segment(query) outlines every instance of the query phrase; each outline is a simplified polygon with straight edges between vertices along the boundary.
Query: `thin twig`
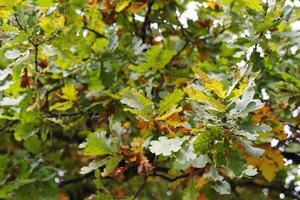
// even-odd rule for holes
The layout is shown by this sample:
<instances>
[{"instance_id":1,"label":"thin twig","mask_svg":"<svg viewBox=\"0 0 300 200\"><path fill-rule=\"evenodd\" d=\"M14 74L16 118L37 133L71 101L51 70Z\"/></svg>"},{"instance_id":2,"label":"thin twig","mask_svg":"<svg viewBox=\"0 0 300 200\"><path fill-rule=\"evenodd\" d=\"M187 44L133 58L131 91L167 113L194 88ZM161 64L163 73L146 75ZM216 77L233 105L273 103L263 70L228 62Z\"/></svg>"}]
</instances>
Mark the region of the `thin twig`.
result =
<instances>
[{"instance_id":1,"label":"thin twig","mask_svg":"<svg viewBox=\"0 0 300 200\"><path fill-rule=\"evenodd\" d=\"M97 31L86 26L83 26L82 28L91 32L95 34L97 37L102 38L108 38L106 36L102 34Z\"/></svg>"},{"instance_id":2,"label":"thin twig","mask_svg":"<svg viewBox=\"0 0 300 200\"><path fill-rule=\"evenodd\" d=\"M139 194L145 186L147 182L148 176L145 176L143 182L140 186L136 193L135 194L133 200L137 200L137 198Z\"/></svg>"},{"instance_id":3,"label":"thin twig","mask_svg":"<svg viewBox=\"0 0 300 200\"><path fill-rule=\"evenodd\" d=\"M179 56L180 56L181 53L188 47L189 43L189 41L186 41L182 48L174 55L166 65L167 66L168 66Z\"/></svg>"},{"instance_id":4,"label":"thin twig","mask_svg":"<svg viewBox=\"0 0 300 200\"><path fill-rule=\"evenodd\" d=\"M34 44L34 52L35 50L34 54L35 52L34 56L35 70L37 73L38 71L38 49L39 45L38 44Z\"/></svg>"},{"instance_id":5,"label":"thin twig","mask_svg":"<svg viewBox=\"0 0 300 200\"><path fill-rule=\"evenodd\" d=\"M87 174L86 174L82 176L66 180L62 181L58 183L58 187L62 187L69 184L76 183L89 178L93 175L93 173L89 173Z\"/></svg>"},{"instance_id":6,"label":"thin twig","mask_svg":"<svg viewBox=\"0 0 300 200\"><path fill-rule=\"evenodd\" d=\"M157 174L155 171L154 173L149 176L154 176L159 177L170 182L173 182L179 179L188 177L189 175L190 174L185 174L178 176L174 177L170 177L163 174Z\"/></svg>"}]
</instances>

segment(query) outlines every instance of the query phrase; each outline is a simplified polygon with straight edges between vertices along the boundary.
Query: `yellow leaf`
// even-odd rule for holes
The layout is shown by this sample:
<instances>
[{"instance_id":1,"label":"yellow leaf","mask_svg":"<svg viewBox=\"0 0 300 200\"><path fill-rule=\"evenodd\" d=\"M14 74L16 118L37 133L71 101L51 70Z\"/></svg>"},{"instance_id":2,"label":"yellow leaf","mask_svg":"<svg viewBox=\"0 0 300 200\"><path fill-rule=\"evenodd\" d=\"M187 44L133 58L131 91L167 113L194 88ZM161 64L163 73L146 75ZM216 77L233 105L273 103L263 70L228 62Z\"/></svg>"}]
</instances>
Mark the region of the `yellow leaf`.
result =
<instances>
[{"instance_id":1,"label":"yellow leaf","mask_svg":"<svg viewBox=\"0 0 300 200\"><path fill-rule=\"evenodd\" d=\"M233 90L230 95L231 96L230 100L232 101L238 98L242 95L248 84L248 77L244 76L240 81L238 85L239 86L236 86Z\"/></svg>"},{"instance_id":2,"label":"yellow leaf","mask_svg":"<svg viewBox=\"0 0 300 200\"><path fill-rule=\"evenodd\" d=\"M268 181L272 181L275 178L277 170L276 169L276 165L275 167L274 162L271 161L273 160L266 159L260 164L259 169L261 170L262 174Z\"/></svg>"},{"instance_id":3,"label":"yellow leaf","mask_svg":"<svg viewBox=\"0 0 300 200\"><path fill-rule=\"evenodd\" d=\"M193 66L195 67L192 67L193 72L200 78L201 83L204 83L209 81L209 79L207 75L201 70L197 67Z\"/></svg>"},{"instance_id":4,"label":"yellow leaf","mask_svg":"<svg viewBox=\"0 0 300 200\"><path fill-rule=\"evenodd\" d=\"M199 189L201 189L205 184L209 182L208 180L203 177L201 177L197 180L196 184L196 188Z\"/></svg>"},{"instance_id":5,"label":"yellow leaf","mask_svg":"<svg viewBox=\"0 0 300 200\"><path fill-rule=\"evenodd\" d=\"M123 10L129 5L132 0L124 0L119 4L117 5L116 10L117 12L121 12Z\"/></svg>"},{"instance_id":6,"label":"yellow leaf","mask_svg":"<svg viewBox=\"0 0 300 200\"><path fill-rule=\"evenodd\" d=\"M214 10L217 9L218 9L218 5L213 1L208 1L207 3L208 7L209 7Z\"/></svg>"},{"instance_id":7,"label":"yellow leaf","mask_svg":"<svg viewBox=\"0 0 300 200\"><path fill-rule=\"evenodd\" d=\"M64 15L62 15L58 12L56 12L55 15L55 22L58 26L59 27L63 27L65 22L65 20Z\"/></svg>"},{"instance_id":8,"label":"yellow leaf","mask_svg":"<svg viewBox=\"0 0 300 200\"><path fill-rule=\"evenodd\" d=\"M223 99L226 97L226 90L224 90L224 86L223 86L222 82L219 81L215 79L212 79L212 80L204 85L209 91L213 91L216 95Z\"/></svg>"},{"instance_id":9,"label":"yellow leaf","mask_svg":"<svg viewBox=\"0 0 300 200\"><path fill-rule=\"evenodd\" d=\"M263 150L265 150L264 154L259 158L250 157L246 157L247 159L248 164L252 165L256 167L260 170L262 174L266 179L266 180L271 181L274 179L277 173L284 165L284 158L281 154L281 152L277 149L273 149L272 147L268 146Z\"/></svg>"},{"instance_id":10,"label":"yellow leaf","mask_svg":"<svg viewBox=\"0 0 300 200\"><path fill-rule=\"evenodd\" d=\"M62 89L62 98L72 101L76 101L77 99L77 92L74 86L75 85L69 84L65 85Z\"/></svg>"},{"instance_id":11,"label":"yellow leaf","mask_svg":"<svg viewBox=\"0 0 300 200\"><path fill-rule=\"evenodd\" d=\"M198 68L196 67L194 67L192 68L194 72L200 79L201 84L209 91L214 93L219 97L223 99L226 97L226 92L227 92L224 88L224 86L222 82L216 79L209 78L205 73Z\"/></svg>"},{"instance_id":12,"label":"yellow leaf","mask_svg":"<svg viewBox=\"0 0 300 200\"><path fill-rule=\"evenodd\" d=\"M187 87L189 88L184 88L184 92L185 92L189 95L190 99L199 101L200 102L204 102L208 103L215 109L219 111L224 112L226 110L226 106L217 100L211 97L206 95L206 94L199 90L197 90L193 88Z\"/></svg>"},{"instance_id":13,"label":"yellow leaf","mask_svg":"<svg viewBox=\"0 0 300 200\"><path fill-rule=\"evenodd\" d=\"M174 106L166 112L166 113L162 115L157 117L156 119L159 120L164 120L166 119L175 113L181 112L182 111L182 107L177 108L176 104L175 106Z\"/></svg>"},{"instance_id":14,"label":"yellow leaf","mask_svg":"<svg viewBox=\"0 0 300 200\"><path fill-rule=\"evenodd\" d=\"M44 30L47 35L48 33L48 35L56 30L56 27L54 22L53 24L53 20L49 18L45 17L41 17L37 20L39 21L39 26Z\"/></svg>"}]
</instances>

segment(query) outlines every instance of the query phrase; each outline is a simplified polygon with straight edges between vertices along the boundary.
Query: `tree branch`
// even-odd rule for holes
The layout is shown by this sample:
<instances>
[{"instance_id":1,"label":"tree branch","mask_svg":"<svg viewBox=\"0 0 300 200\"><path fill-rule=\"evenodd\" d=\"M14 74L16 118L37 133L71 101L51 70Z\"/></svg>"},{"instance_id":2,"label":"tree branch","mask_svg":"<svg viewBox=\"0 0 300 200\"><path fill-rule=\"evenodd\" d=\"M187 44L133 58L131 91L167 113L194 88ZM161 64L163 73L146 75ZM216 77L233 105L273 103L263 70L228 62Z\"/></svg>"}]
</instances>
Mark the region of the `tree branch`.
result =
<instances>
[{"instance_id":1,"label":"tree branch","mask_svg":"<svg viewBox=\"0 0 300 200\"><path fill-rule=\"evenodd\" d=\"M149 0L148 8L146 13L144 22L141 28L141 38L145 44L146 41L146 32L150 22L149 20L150 14L152 10L152 7L155 1L156 0Z\"/></svg>"}]
</instances>

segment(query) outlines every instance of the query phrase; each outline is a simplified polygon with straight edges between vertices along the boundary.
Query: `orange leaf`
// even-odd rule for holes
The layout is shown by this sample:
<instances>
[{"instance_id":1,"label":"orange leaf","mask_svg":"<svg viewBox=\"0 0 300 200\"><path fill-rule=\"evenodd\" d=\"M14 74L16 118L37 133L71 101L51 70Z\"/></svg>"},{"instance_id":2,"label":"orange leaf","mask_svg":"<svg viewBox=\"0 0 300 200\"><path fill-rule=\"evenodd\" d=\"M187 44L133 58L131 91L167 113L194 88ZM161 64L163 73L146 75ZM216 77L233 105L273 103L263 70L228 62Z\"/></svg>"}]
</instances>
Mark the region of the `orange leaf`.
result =
<instances>
[{"instance_id":1,"label":"orange leaf","mask_svg":"<svg viewBox=\"0 0 300 200\"><path fill-rule=\"evenodd\" d=\"M271 181L275 178L276 174L284 165L284 157L282 156L280 151L269 146L267 146L263 155L259 158L249 157L251 156L246 157L248 164L250 164L257 167L261 172L264 177L270 182Z\"/></svg>"},{"instance_id":2,"label":"orange leaf","mask_svg":"<svg viewBox=\"0 0 300 200\"><path fill-rule=\"evenodd\" d=\"M147 7L147 1L143 2L133 2L130 7L129 10L131 13L136 13L146 7Z\"/></svg>"},{"instance_id":3,"label":"orange leaf","mask_svg":"<svg viewBox=\"0 0 300 200\"><path fill-rule=\"evenodd\" d=\"M57 200L69 200L70 199L69 196L68 196L64 193L63 192L59 192L57 196Z\"/></svg>"},{"instance_id":4,"label":"orange leaf","mask_svg":"<svg viewBox=\"0 0 300 200\"><path fill-rule=\"evenodd\" d=\"M219 5L213 1L208 1L207 3L208 7L209 7L214 10L218 10L219 9Z\"/></svg>"},{"instance_id":5,"label":"orange leaf","mask_svg":"<svg viewBox=\"0 0 300 200\"><path fill-rule=\"evenodd\" d=\"M205 194L206 193L201 192L200 194L199 192L198 200L207 200L207 198Z\"/></svg>"},{"instance_id":6,"label":"orange leaf","mask_svg":"<svg viewBox=\"0 0 300 200\"><path fill-rule=\"evenodd\" d=\"M203 177L201 177L197 180L196 184L196 188L199 189L200 189L208 182L210 182L208 180Z\"/></svg>"}]
</instances>

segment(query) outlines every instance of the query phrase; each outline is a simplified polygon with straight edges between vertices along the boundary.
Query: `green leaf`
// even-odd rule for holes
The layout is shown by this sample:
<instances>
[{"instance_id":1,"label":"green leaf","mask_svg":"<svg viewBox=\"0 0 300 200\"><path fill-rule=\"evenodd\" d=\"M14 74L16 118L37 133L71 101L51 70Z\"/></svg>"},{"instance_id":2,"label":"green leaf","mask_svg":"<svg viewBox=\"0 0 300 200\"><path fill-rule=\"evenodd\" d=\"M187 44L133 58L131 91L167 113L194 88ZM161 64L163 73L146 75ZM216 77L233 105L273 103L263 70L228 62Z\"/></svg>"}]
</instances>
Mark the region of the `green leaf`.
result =
<instances>
[{"instance_id":1,"label":"green leaf","mask_svg":"<svg viewBox=\"0 0 300 200\"><path fill-rule=\"evenodd\" d=\"M105 132L100 132L102 133L97 132L95 133L91 133L88 135L86 143L84 143L84 147L85 147L83 151L85 155L93 155L91 156L104 155L111 154L113 153L113 149L111 145L111 140L105 137ZM79 146L82 147L83 145Z\"/></svg>"},{"instance_id":2,"label":"green leaf","mask_svg":"<svg viewBox=\"0 0 300 200\"><path fill-rule=\"evenodd\" d=\"M119 163L122 159L122 157L117 155L113 155L115 156L110 157L106 164L106 166L103 173L102 172L102 176L107 176L117 167Z\"/></svg>"},{"instance_id":3,"label":"green leaf","mask_svg":"<svg viewBox=\"0 0 300 200\"><path fill-rule=\"evenodd\" d=\"M36 154L40 152L42 149L42 143L39 139L37 135L34 135L28 138L28 139L24 141L24 145L25 147L28 151L29 152Z\"/></svg>"},{"instance_id":4,"label":"green leaf","mask_svg":"<svg viewBox=\"0 0 300 200\"><path fill-rule=\"evenodd\" d=\"M263 2L260 0L243 0L243 1L246 5L246 6L259 12L263 12L264 10L261 4Z\"/></svg>"},{"instance_id":5,"label":"green leaf","mask_svg":"<svg viewBox=\"0 0 300 200\"><path fill-rule=\"evenodd\" d=\"M179 102L181 101L184 95L184 92L178 89L176 89L171 93L170 93L161 101L160 102L158 111L157 111L159 115L161 115L170 109L174 106Z\"/></svg>"},{"instance_id":6,"label":"green leaf","mask_svg":"<svg viewBox=\"0 0 300 200\"><path fill-rule=\"evenodd\" d=\"M231 189L230 185L227 181L223 180L222 182L217 183L212 186L212 188L214 188L218 193L222 195L229 194L231 193Z\"/></svg>"},{"instance_id":7,"label":"green leaf","mask_svg":"<svg viewBox=\"0 0 300 200\"><path fill-rule=\"evenodd\" d=\"M23 186L29 184L36 181L34 180L36 179L18 179L11 182L10 182L1 187L0 188L0 199L8 199L8 197L9 193L13 192L13 191L18 189Z\"/></svg>"},{"instance_id":8,"label":"green leaf","mask_svg":"<svg viewBox=\"0 0 300 200\"><path fill-rule=\"evenodd\" d=\"M146 53L147 59L146 57L146 62L138 66L136 66L130 65L129 68L134 71L143 74L149 72L155 73L159 70L162 70L165 66L165 65L169 63L169 62L176 53L174 50L166 49L164 49L159 46L152 46Z\"/></svg>"},{"instance_id":9,"label":"green leaf","mask_svg":"<svg viewBox=\"0 0 300 200\"><path fill-rule=\"evenodd\" d=\"M94 160L91 162L90 162L88 166L85 166L81 168L79 173L81 174L85 174L89 173L94 170L99 168L100 167L104 166L109 160L109 157L106 157L106 158L99 160Z\"/></svg>"},{"instance_id":10,"label":"green leaf","mask_svg":"<svg viewBox=\"0 0 300 200\"><path fill-rule=\"evenodd\" d=\"M57 183L55 183L54 178L51 181L45 182L32 183L27 185L23 186L16 191L14 197L13 195L14 200L34 200L39 199L48 200L52 200L57 198Z\"/></svg>"},{"instance_id":11,"label":"green leaf","mask_svg":"<svg viewBox=\"0 0 300 200\"><path fill-rule=\"evenodd\" d=\"M126 92L124 96L122 97L121 102L122 103L126 105L131 108L125 108L124 110L128 111L132 113L140 116L145 118L149 118L150 116L154 114L153 111L153 106L154 106L153 102L148 99L142 94L135 89L133 88L128 91L124 91Z\"/></svg>"},{"instance_id":12,"label":"green leaf","mask_svg":"<svg viewBox=\"0 0 300 200\"><path fill-rule=\"evenodd\" d=\"M195 182L194 179L191 178L189 181L189 183L185 189L184 188L183 194L183 198L181 199L186 200L197 200L198 198L198 193L199 193L195 186Z\"/></svg>"},{"instance_id":13,"label":"green leaf","mask_svg":"<svg viewBox=\"0 0 300 200\"><path fill-rule=\"evenodd\" d=\"M287 145L284 150L285 152L294 153L299 153L300 151L300 144L298 143L290 143L292 144Z\"/></svg>"},{"instance_id":14,"label":"green leaf","mask_svg":"<svg viewBox=\"0 0 300 200\"><path fill-rule=\"evenodd\" d=\"M0 180L2 180L4 178L5 172L8 162L8 158L4 155L0 155Z\"/></svg>"},{"instance_id":15,"label":"green leaf","mask_svg":"<svg viewBox=\"0 0 300 200\"><path fill-rule=\"evenodd\" d=\"M37 133L39 130L39 128L35 127L34 124L20 123L22 124L17 125L14 133L14 138L18 141L25 140Z\"/></svg>"},{"instance_id":16,"label":"green leaf","mask_svg":"<svg viewBox=\"0 0 300 200\"><path fill-rule=\"evenodd\" d=\"M231 149L230 152L230 154L227 167L229 168L234 172L235 176L240 176L245 169L246 171L246 165L245 167L246 161L242 154L236 149Z\"/></svg>"},{"instance_id":17,"label":"green leaf","mask_svg":"<svg viewBox=\"0 0 300 200\"><path fill-rule=\"evenodd\" d=\"M201 155L197 156L194 151L193 143L194 139L190 139L188 143L181 148L176 157L176 159L173 164L173 165L176 169L183 170L184 170L190 167L200 168L204 168L210 160L206 155Z\"/></svg>"},{"instance_id":18,"label":"green leaf","mask_svg":"<svg viewBox=\"0 0 300 200\"><path fill-rule=\"evenodd\" d=\"M162 136L158 138L158 140L151 141L149 149L150 149L150 151L156 155L170 156L173 152L176 152L180 150L181 146L188 138L187 136L180 138L179 137L171 138L170 139L165 136Z\"/></svg>"},{"instance_id":19,"label":"green leaf","mask_svg":"<svg viewBox=\"0 0 300 200\"><path fill-rule=\"evenodd\" d=\"M235 106L234 108L230 110L229 115L229 116L234 118L239 117L245 116L246 115L250 112L258 109L263 107L264 104L259 100L258 99L254 99L255 91L253 90L246 90L240 98L238 98L234 101L233 102Z\"/></svg>"},{"instance_id":20,"label":"green leaf","mask_svg":"<svg viewBox=\"0 0 300 200\"><path fill-rule=\"evenodd\" d=\"M72 108L73 104L74 103L70 101L66 101L64 102L58 102L50 106L49 109L51 111L55 110L60 111L65 111L71 108Z\"/></svg>"},{"instance_id":21,"label":"green leaf","mask_svg":"<svg viewBox=\"0 0 300 200\"><path fill-rule=\"evenodd\" d=\"M208 151L214 147L214 141L217 140L221 139L222 135L223 132L221 127L215 126L217 127L208 127L204 130L201 131L194 142L194 147L196 155L197 154L204 154Z\"/></svg>"},{"instance_id":22,"label":"green leaf","mask_svg":"<svg viewBox=\"0 0 300 200\"><path fill-rule=\"evenodd\" d=\"M219 174L217 169L215 165L211 165L210 168L209 172L205 173L203 176L204 178L215 181L215 182L217 181L221 181L225 178Z\"/></svg>"}]
</instances>

